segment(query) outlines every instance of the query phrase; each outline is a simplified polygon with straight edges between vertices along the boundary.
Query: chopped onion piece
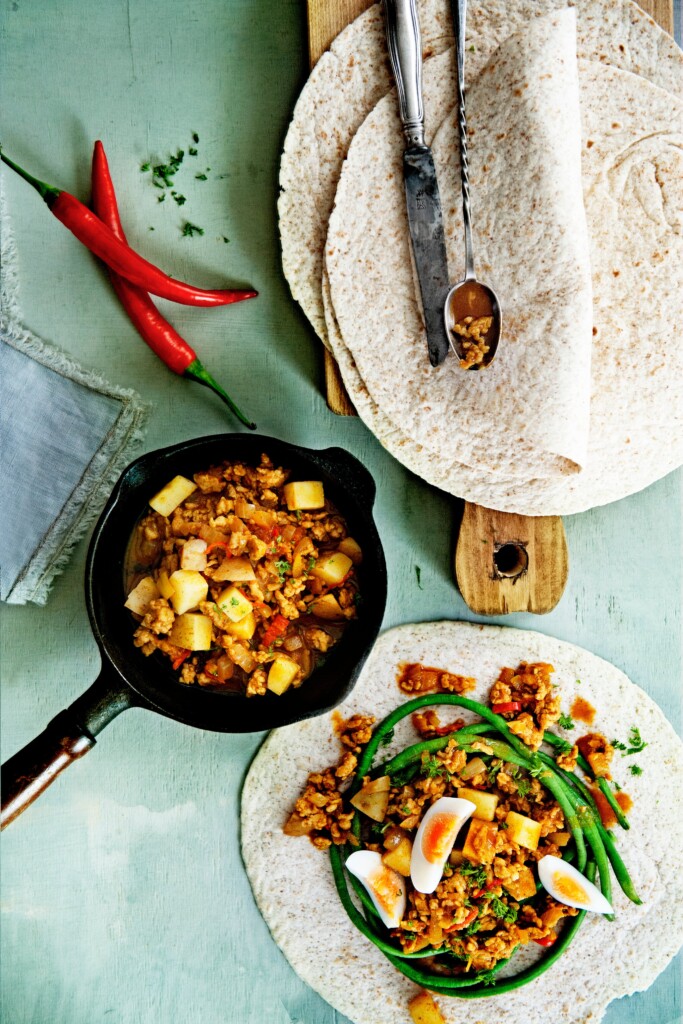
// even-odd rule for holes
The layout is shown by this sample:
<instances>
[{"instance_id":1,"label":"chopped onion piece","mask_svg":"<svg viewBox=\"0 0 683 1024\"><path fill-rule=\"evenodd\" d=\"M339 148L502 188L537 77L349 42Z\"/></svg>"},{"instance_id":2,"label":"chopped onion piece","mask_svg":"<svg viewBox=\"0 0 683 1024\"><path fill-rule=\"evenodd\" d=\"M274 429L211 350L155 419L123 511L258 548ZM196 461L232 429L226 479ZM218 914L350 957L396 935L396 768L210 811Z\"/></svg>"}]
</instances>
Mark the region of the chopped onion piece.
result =
<instances>
[{"instance_id":1,"label":"chopped onion piece","mask_svg":"<svg viewBox=\"0 0 683 1024\"><path fill-rule=\"evenodd\" d=\"M467 780L482 772L486 771L486 763L479 757L475 757L469 761L465 767L460 773L460 778L463 780Z\"/></svg>"}]
</instances>

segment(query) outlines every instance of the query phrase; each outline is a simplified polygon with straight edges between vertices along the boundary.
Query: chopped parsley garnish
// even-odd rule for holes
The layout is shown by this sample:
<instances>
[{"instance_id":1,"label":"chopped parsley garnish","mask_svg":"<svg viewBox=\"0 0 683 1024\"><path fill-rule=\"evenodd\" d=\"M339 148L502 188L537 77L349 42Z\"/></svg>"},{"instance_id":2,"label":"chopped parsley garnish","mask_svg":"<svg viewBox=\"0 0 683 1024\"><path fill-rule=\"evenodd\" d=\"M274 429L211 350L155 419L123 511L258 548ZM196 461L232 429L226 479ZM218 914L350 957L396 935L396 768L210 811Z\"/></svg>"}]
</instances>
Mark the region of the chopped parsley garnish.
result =
<instances>
[{"instance_id":1,"label":"chopped parsley garnish","mask_svg":"<svg viewBox=\"0 0 683 1024\"><path fill-rule=\"evenodd\" d=\"M616 739L612 741L612 746L616 749L622 752L620 756L624 757L629 756L640 752L648 745L647 742L643 741L639 729L634 725L630 731L628 739L628 745L621 742Z\"/></svg>"},{"instance_id":2,"label":"chopped parsley garnish","mask_svg":"<svg viewBox=\"0 0 683 1024\"><path fill-rule=\"evenodd\" d=\"M384 833L390 826L391 822L387 822L383 823L373 823L370 827L370 831L372 835L378 837L384 834Z\"/></svg>"},{"instance_id":3,"label":"chopped parsley garnish","mask_svg":"<svg viewBox=\"0 0 683 1024\"><path fill-rule=\"evenodd\" d=\"M553 745L560 755L561 754L569 753L572 748L572 744L567 741L562 739L558 737L555 743Z\"/></svg>"},{"instance_id":4,"label":"chopped parsley garnish","mask_svg":"<svg viewBox=\"0 0 683 1024\"><path fill-rule=\"evenodd\" d=\"M428 778L435 778L441 776L446 777L448 772L444 764L435 757L428 757L422 763L420 773Z\"/></svg>"},{"instance_id":5,"label":"chopped parsley garnish","mask_svg":"<svg viewBox=\"0 0 683 1024\"><path fill-rule=\"evenodd\" d=\"M415 565L415 571L417 584L418 588L422 590L424 589L421 583L421 569L419 565Z\"/></svg>"},{"instance_id":6,"label":"chopped parsley garnish","mask_svg":"<svg viewBox=\"0 0 683 1024\"><path fill-rule=\"evenodd\" d=\"M635 776L638 776L642 774L643 770L638 764L633 764L629 766L630 773Z\"/></svg>"},{"instance_id":7,"label":"chopped parsley garnish","mask_svg":"<svg viewBox=\"0 0 683 1024\"><path fill-rule=\"evenodd\" d=\"M523 798L530 792L531 788L531 784L530 780L524 778L520 778L517 782L517 791L519 796Z\"/></svg>"},{"instance_id":8,"label":"chopped parsley garnish","mask_svg":"<svg viewBox=\"0 0 683 1024\"><path fill-rule=\"evenodd\" d=\"M469 861L465 861L458 868L460 874L464 877L469 878L473 887L480 888L486 885L487 879L486 868L482 865L474 865Z\"/></svg>"},{"instance_id":9,"label":"chopped parsley garnish","mask_svg":"<svg viewBox=\"0 0 683 1024\"><path fill-rule=\"evenodd\" d=\"M149 171L151 166L149 162L144 162L140 167L140 172L145 173Z\"/></svg>"},{"instance_id":10,"label":"chopped parsley garnish","mask_svg":"<svg viewBox=\"0 0 683 1024\"><path fill-rule=\"evenodd\" d=\"M313 569L316 563L316 559L314 556L310 556L312 557L309 557L308 564L307 568L309 572Z\"/></svg>"},{"instance_id":11,"label":"chopped parsley garnish","mask_svg":"<svg viewBox=\"0 0 683 1024\"><path fill-rule=\"evenodd\" d=\"M615 791L617 792L621 791L622 788L619 783L615 780L610 780L612 786Z\"/></svg>"},{"instance_id":12,"label":"chopped parsley garnish","mask_svg":"<svg viewBox=\"0 0 683 1024\"><path fill-rule=\"evenodd\" d=\"M409 815L412 813L410 808L406 805L403 805L400 809L401 814Z\"/></svg>"},{"instance_id":13,"label":"chopped parsley garnish","mask_svg":"<svg viewBox=\"0 0 683 1024\"><path fill-rule=\"evenodd\" d=\"M408 784L415 776L418 770L418 764L412 764L407 766L402 770L391 774L392 783L394 786L401 787ZM319 659L317 664L320 664Z\"/></svg>"},{"instance_id":14,"label":"chopped parsley garnish","mask_svg":"<svg viewBox=\"0 0 683 1024\"><path fill-rule=\"evenodd\" d=\"M237 606L239 603L239 599L233 596L230 600L231 607L232 606Z\"/></svg>"},{"instance_id":15,"label":"chopped parsley garnish","mask_svg":"<svg viewBox=\"0 0 683 1024\"><path fill-rule=\"evenodd\" d=\"M563 713L559 715L558 724L561 728L567 730L573 730L575 726L574 722L570 715Z\"/></svg>"},{"instance_id":16,"label":"chopped parsley garnish","mask_svg":"<svg viewBox=\"0 0 683 1024\"><path fill-rule=\"evenodd\" d=\"M275 566L280 576L281 580L284 579L286 573L291 569L291 564L286 560L282 559L275 562Z\"/></svg>"},{"instance_id":17,"label":"chopped parsley garnish","mask_svg":"<svg viewBox=\"0 0 683 1024\"><path fill-rule=\"evenodd\" d=\"M502 767L502 763L497 763L491 762L487 769L487 780L488 784L492 786L496 783L497 776Z\"/></svg>"},{"instance_id":18,"label":"chopped parsley garnish","mask_svg":"<svg viewBox=\"0 0 683 1024\"><path fill-rule=\"evenodd\" d=\"M182 237L194 237L195 235L204 236L204 229L188 221L186 221L182 229Z\"/></svg>"},{"instance_id":19,"label":"chopped parsley garnish","mask_svg":"<svg viewBox=\"0 0 683 1024\"><path fill-rule=\"evenodd\" d=\"M186 197L183 195L172 190L171 194L177 204L180 206L184 205L186 201Z\"/></svg>"},{"instance_id":20,"label":"chopped parsley garnish","mask_svg":"<svg viewBox=\"0 0 683 1024\"><path fill-rule=\"evenodd\" d=\"M196 132L192 132L192 140L196 145L199 141L199 136Z\"/></svg>"},{"instance_id":21,"label":"chopped parsley garnish","mask_svg":"<svg viewBox=\"0 0 683 1024\"><path fill-rule=\"evenodd\" d=\"M479 931L483 922L478 916L473 922L464 929L463 934L469 936Z\"/></svg>"},{"instance_id":22,"label":"chopped parsley garnish","mask_svg":"<svg viewBox=\"0 0 683 1024\"><path fill-rule=\"evenodd\" d=\"M205 173L195 174L195 179L197 180L204 181L208 180L207 176Z\"/></svg>"},{"instance_id":23,"label":"chopped parsley garnish","mask_svg":"<svg viewBox=\"0 0 683 1024\"><path fill-rule=\"evenodd\" d=\"M493 896L489 903L489 907L494 916L508 923L514 923L517 919L518 911L504 903L499 897Z\"/></svg>"},{"instance_id":24,"label":"chopped parsley garnish","mask_svg":"<svg viewBox=\"0 0 683 1024\"><path fill-rule=\"evenodd\" d=\"M198 155L198 150L194 147L190 147L188 150L189 155L195 157Z\"/></svg>"},{"instance_id":25,"label":"chopped parsley garnish","mask_svg":"<svg viewBox=\"0 0 683 1024\"><path fill-rule=\"evenodd\" d=\"M225 244L229 244L230 239L225 236L222 236L223 240ZM300 510L296 510L299 511L300 513Z\"/></svg>"},{"instance_id":26,"label":"chopped parsley garnish","mask_svg":"<svg viewBox=\"0 0 683 1024\"><path fill-rule=\"evenodd\" d=\"M165 201L166 196L165 192L163 193L157 197L157 202L161 203Z\"/></svg>"}]
</instances>

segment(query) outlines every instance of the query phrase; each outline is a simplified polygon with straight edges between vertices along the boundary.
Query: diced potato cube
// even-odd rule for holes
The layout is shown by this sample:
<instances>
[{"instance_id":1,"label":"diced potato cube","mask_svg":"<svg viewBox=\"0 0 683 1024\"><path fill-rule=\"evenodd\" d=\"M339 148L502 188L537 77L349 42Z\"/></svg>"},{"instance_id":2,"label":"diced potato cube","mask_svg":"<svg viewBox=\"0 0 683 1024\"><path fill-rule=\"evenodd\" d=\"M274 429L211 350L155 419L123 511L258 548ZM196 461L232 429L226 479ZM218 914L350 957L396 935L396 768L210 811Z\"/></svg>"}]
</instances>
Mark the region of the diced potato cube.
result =
<instances>
[{"instance_id":1,"label":"diced potato cube","mask_svg":"<svg viewBox=\"0 0 683 1024\"><path fill-rule=\"evenodd\" d=\"M155 495L149 501L150 506L161 515L167 517L191 494L196 490L196 484L182 475L177 475Z\"/></svg>"},{"instance_id":2,"label":"diced potato cube","mask_svg":"<svg viewBox=\"0 0 683 1024\"><path fill-rule=\"evenodd\" d=\"M173 593L170 599L176 614L180 615L196 607L202 601L206 599L208 592L208 583L198 571L180 569L173 572L170 577L170 582L173 589Z\"/></svg>"},{"instance_id":3,"label":"diced potato cube","mask_svg":"<svg viewBox=\"0 0 683 1024\"><path fill-rule=\"evenodd\" d=\"M338 551L318 559L310 572L314 576L320 579L329 586L338 586L346 576L352 567L353 564L349 556L340 551Z\"/></svg>"},{"instance_id":4,"label":"diced potato cube","mask_svg":"<svg viewBox=\"0 0 683 1024\"><path fill-rule=\"evenodd\" d=\"M382 855L382 860L386 865L405 877L410 877L410 864L412 852L412 842L406 835L393 849L385 851Z\"/></svg>"},{"instance_id":5,"label":"diced potato cube","mask_svg":"<svg viewBox=\"0 0 683 1024\"><path fill-rule=\"evenodd\" d=\"M498 803L499 795L465 787L459 787L457 790L457 797L468 800L475 804L475 809L471 817L485 821L494 821L495 817L495 811Z\"/></svg>"},{"instance_id":6,"label":"diced potato cube","mask_svg":"<svg viewBox=\"0 0 683 1024\"><path fill-rule=\"evenodd\" d=\"M180 568L201 571L207 568L207 542L199 538L193 538L186 541L181 548L180 557Z\"/></svg>"},{"instance_id":7,"label":"diced potato cube","mask_svg":"<svg viewBox=\"0 0 683 1024\"><path fill-rule=\"evenodd\" d=\"M166 600L170 600L174 593L174 589L170 581L168 573L166 570L162 570L158 573L157 584L161 596Z\"/></svg>"},{"instance_id":8,"label":"diced potato cube","mask_svg":"<svg viewBox=\"0 0 683 1024\"><path fill-rule=\"evenodd\" d=\"M272 663L269 672L267 682L267 687L270 691L280 695L286 691L294 681L300 672L300 668L298 664L291 659L284 656L278 656Z\"/></svg>"},{"instance_id":9,"label":"diced potato cube","mask_svg":"<svg viewBox=\"0 0 683 1024\"><path fill-rule=\"evenodd\" d=\"M223 591L218 598L216 603L222 612L233 622L238 622L246 616L252 611L252 604L236 586L232 586Z\"/></svg>"},{"instance_id":10,"label":"diced potato cube","mask_svg":"<svg viewBox=\"0 0 683 1024\"><path fill-rule=\"evenodd\" d=\"M309 605L308 610L310 613L320 618L330 620L339 620L344 618L344 614L336 598L333 594L327 594L316 599Z\"/></svg>"},{"instance_id":11,"label":"diced potato cube","mask_svg":"<svg viewBox=\"0 0 683 1024\"><path fill-rule=\"evenodd\" d=\"M199 613L185 613L177 616L169 634L169 639L172 644L191 651L202 651L209 650L212 645L212 622L210 618Z\"/></svg>"},{"instance_id":12,"label":"diced potato cube","mask_svg":"<svg viewBox=\"0 0 683 1024\"><path fill-rule=\"evenodd\" d=\"M451 853L449 857L449 863L456 866L459 866L465 862L466 858L462 850L460 849L454 848Z\"/></svg>"},{"instance_id":13,"label":"diced potato cube","mask_svg":"<svg viewBox=\"0 0 683 1024\"><path fill-rule=\"evenodd\" d=\"M434 1000L431 994L425 991L421 991L418 995L411 999L408 1005L411 1017L414 1024L446 1024L445 1020L438 1005Z\"/></svg>"},{"instance_id":14,"label":"diced potato cube","mask_svg":"<svg viewBox=\"0 0 683 1024\"><path fill-rule=\"evenodd\" d=\"M508 827L508 838L527 849L533 851L537 849L541 833L541 824L532 819L510 810L507 815L505 820Z\"/></svg>"},{"instance_id":15,"label":"diced potato cube","mask_svg":"<svg viewBox=\"0 0 683 1024\"><path fill-rule=\"evenodd\" d=\"M339 550L348 556L352 561L354 565L360 564L362 560L362 550L359 544L352 537L348 537L339 542Z\"/></svg>"},{"instance_id":16,"label":"diced potato cube","mask_svg":"<svg viewBox=\"0 0 683 1024\"><path fill-rule=\"evenodd\" d=\"M157 599L160 595L160 592L154 579L150 576L142 579L131 591L128 596L124 606L136 614L141 615L145 615L149 608L150 601Z\"/></svg>"},{"instance_id":17,"label":"diced potato cube","mask_svg":"<svg viewBox=\"0 0 683 1024\"><path fill-rule=\"evenodd\" d=\"M321 481L298 481L286 484L283 489L286 502L289 510L309 510L323 508L325 504L323 485Z\"/></svg>"},{"instance_id":18,"label":"diced potato cube","mask_svg":"<svg viewBox=\"0 0 683 1024\"><path fill-rule=\"evenodd\" d=\"M375 780L369 782L358 791L350 802L354 807L373 820L380 822L385 818L389 800L390 780L389 776L383 776Z\"/></svg>"},{"instance_id":19,"label":"diced potato cube","mask_svg":"<svg viewBox=\"0 0 683 1024\"><path fill-rule=\"evenodd\" d=\"M463 850L464 857L476 864L489 864L493 861L496 850L496 838L498 830L498 825L477 819L472 817Z\"/></svg>"},{"instance_id":20,"label":"diced potato cube","mask_svg":"<svg viewBox=\"0 0 683 1024\"><path fill-rule=\"evenodd\" d=\"M250 612L237 622L232 622L227 626L225 630L229 635L238 639L246 640L250 640L254 634L256 627L256 620L253 612Z\"/></svg>"},{"instance_id":21,"label":"diced potato cube","mask_svg":"<svg viewBox=\"0 0 683 1024\"><path fill-rule=\"evenodd\" d=\"M248 556L239 556L237 557L226 557L222 563L218 566L212 577L214 581L249 582L257 579L252 564Z\"/></svg>"},{"instance_id":22,"label":"diced potato cube","mask_svg":"<svg viewBox=\"0 0 683 1024\"><path fill-rule=\"evenodd\" d=\"M507 879L503 884L504 887L514 900L520 901L534 896L536 892L536 885L533 873L530 868L525 865L521 865L517 867L518 875L517 879Z\"/></svg>"}]
</instances>

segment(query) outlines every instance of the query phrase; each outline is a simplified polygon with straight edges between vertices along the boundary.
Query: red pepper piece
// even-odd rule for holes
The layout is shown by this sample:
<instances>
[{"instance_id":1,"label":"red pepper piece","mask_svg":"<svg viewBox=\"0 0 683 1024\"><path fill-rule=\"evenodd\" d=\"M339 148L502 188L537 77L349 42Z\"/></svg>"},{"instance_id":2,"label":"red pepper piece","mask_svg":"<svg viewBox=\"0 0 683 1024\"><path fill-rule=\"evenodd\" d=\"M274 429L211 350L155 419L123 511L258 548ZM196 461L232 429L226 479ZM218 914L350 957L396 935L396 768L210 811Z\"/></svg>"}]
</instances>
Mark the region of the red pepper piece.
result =
<instances>
[{"instance_id":1,"label":"red pepper piece","mask_svg":"<svg viewBox=\"0 0 683 1024\"><path fill-rule=\"evenodd\" d=\"M283 635L287 630L289 626L289 621L285 617L278 613L274 617L272 622L264 633L261 640L261 646L267 648Z\"/></svg>"},{"instance_id":2,"label":"red pepper piece","mask_svg":"<svg viewBox=\"0 0 683 1024\"><path fill-rule=\"evenodd\" d=\"M156 355L174 372L188 377L211 388L223 400L242 423L251 429L256 427L242 412L224 390L205 369L190 346L161 314L147 292L109 268L110 280L123 306L140 335ZM116 196L103 145L97 140L93 152L92 175L93 204L95 213L120 241L126 242L126 237L121 223Z\"/></svg>"},{"instance_id":3,"label":"red pepper piece","mask_svg":"<svg viewBox=\"0 0 683 1024\"><path fill-rule=\"evenodd\" d=\"M478 910L474 908L469 911L469 912L465 919L459 924L450 926L442 930L445 932L449 932L461 930L465 928L475 920L478 914Z\"/></svg>"},{"instance_id":4,"label":"red pepper piece","mask_svg":"<svg viewBox=\"0 0 683 1024\"><path fill-rule=\"evenodd\" d=\"M181 653L173 660L172 665L172 669L177 670L188 657L192 653L188 650L182 649Z\"/></svg>"},{"instance_id":5,"label":"red pepper piece","mask_svg":"<svg viewBox=\"0 0 683 1024\"><path fill-rule=\"evenodd\" d=\"M229 551L229 543L226 541L220 541L209 544L206 550L206 555L210 554L212 550L220 548L224 550L227 554Z\"/></svg>"},{"instance_id":6,"label":"red pepper piece","mask_svg":"<svg viewBox=\"0 0 683 1024\"><path fill-rule=\"evenodd\" d=\"M535 939L534 942L540 946L545 947L549 947L553 945L557 939L557 935L555 934L539 939Z\"/></svg>"},{"instance_id":7,"label":"red pepper piece","mask_svg":"<svg viewBox=\"0 0 683 1024\"><path fill-rule=\"evenodd\" d=\"M214 306L230 304L254 297L259 293L253 290L237 290L233 289L215 290L200 289L170 277L135 251L74 196L38 180L26 172L3 153L0 157L39 192L53 214L88 248L118 274L149 292L172 301L193 306Z\"/></svg>"},{"instance_id":8,"label":"red pepper piece","mask_svg":"<svg viewBox=\"0 0 683 1024\"><path fill-rule=\"evenodd\" d=\"M508 702L497 703L492 705L492 712L499 714L506 714L516 712L521 710L522 706L521 702L517 701L512 701Z\"/></svg>"}]
</instances>

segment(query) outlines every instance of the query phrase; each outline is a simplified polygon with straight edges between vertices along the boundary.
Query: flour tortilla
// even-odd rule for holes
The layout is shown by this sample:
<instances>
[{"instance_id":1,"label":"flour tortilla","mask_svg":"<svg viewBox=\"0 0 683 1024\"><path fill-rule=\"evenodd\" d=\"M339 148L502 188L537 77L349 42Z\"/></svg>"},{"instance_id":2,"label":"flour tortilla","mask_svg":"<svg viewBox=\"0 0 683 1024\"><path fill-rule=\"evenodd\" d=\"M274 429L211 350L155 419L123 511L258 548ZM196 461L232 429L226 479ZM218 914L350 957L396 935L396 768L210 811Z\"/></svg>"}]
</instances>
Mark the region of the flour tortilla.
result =
<instances>
[{"instance_id":1,"label":"flour tortilla","mask_svg":"<svg viewBox=\"0 0 683 1024\"><path fill-rule=\"evenodd\" d=\"M620 834L619 849L644 903L639 907L628 902L615 884L615 923L589 913L568 952L539 979L502 997L472 1000L437 998L448 1024L547 1024L549 1011L564 1024L598 1024L611 1000L648 988L674 955L683 940L683 820L669 798L683 787L683 746L657 705L614 666L578 647L534 632L462 623L442 622L403 626L381 635L350 698L338 709L342 717L368 712L380 719L405 700L395 682L401 662L419 662L477 678L475 698L484 701L501 667L539 659L553 664L565 712L578 694L598 709L593 728L624 740L635 723L649 745L637 759L644 771L639 778L628 774L629 759L615 758L613 775L634 799L630 832ZM341 751L328 715L272 732L251 766L242 795L242 854L256 900L276 942L300 977L332 1005L357 1024L406 1024L408 1000L418 991L352 926L338 900L327 857L304 838L286 837L281 829L310 772L335 764ZM411 726L403 721L386 753L388 757L416 739Z\"/></svg>"},{"instance_id":2,"label":"flour tortilla","mask_svg":"<svg viewBox=\"0 0 683 1024\"><path fill-rule=\"evenodd\" d=\"M589 246L581 184L581 129L574 11L570 8L532 22L523 32L511 35L501 44L469 90L470 180L474 211L473 239L478 275L495 290L503 311L503 342L492 366L482 373L464 373L455 357L433 370L425 356L426 337L411 265L411 249L404 198L400 121L394 93L381 100L355 135L341 176L326 241L326 265L338 327L374 400L395 424L442 457L453 458L485 473L506 472L510 464L545 478L578 471L585 459L588 436L592 310ZM453 132L437 132L434 154L441 189L451 280L462 280L465 274L456 125L449 119ZM454 90L452 51L429 62L424 79L425 113L430 123Z\"/></svg>"},{"instance_id":3,"label":"flour tortilla","mask_svg":"<svg viewBox=\"0 0 683 1024\"><path fill-rule=\"evenodd\" d=\"M397 458L428 481L463 498L492 507L528 515L569 514L618 499L641 489L683 462L683 352L674 335L683 318L683 237L680 184L683 162L683 106L669 94L626 72L582 60L579 65L584 142L583 155L584 200L591 239L594 304L593 364L590 437L586 466L578 478L542 479L535 466L502 457L498 472L485 474L464 464L449 443L435 444L432 430L417 431L411 407L403 402L400 417L391 405L401 395L392 380L388 406L377 391L377 378L371 379L341 351L346 342L331 325L330 336L351 400L378 438ZM446 212L458 209L459 188L453 114L439 130L433 144ZM379 124L389 140L397 113L390 95L379 103L354 141L340 187L340 196L356 153L363 164L363 137L367 130L375 143ZM426 103L436 108L450 94L448 54L440 56L425 66ZM446 216L449 258L461 261L462 243L458 216ZM397 340L390 324L383 340L373 331L372 352L385 352L390 334L392 351ZM380 254L365 253L365 259L387 265L385 248ZM356 231L362 215L354 201L350 215ZM393 163L375 172L387 176L396 170ZM481 377L498 372L498 358ZM449 409L442 403L440 410L445 423ZM480 204L486 200L485 190L480 189ZM341 218L340 205L331 219Z\"/></svg>"},{"instance_id":4,"label":"flour tortilla","mask_svg":"<svg viewBox=\"0 0 683 1024\"><path fill-rule=\"evenodd\" d=\"M380 98L393 87L387 55L381 6L376 3L344 30L317 63L299 97L285 143L280 172L281 195L278 204L284 271L293 294L323 341L327 342L321 291L323 249L341 167L354 134ZM637 74L666 90L680 95L683 65L677 45L632 0L580 0L576 5L578 17L578 57L599 61ZM534 18L566 7L566 0L483 0L468 9L467 30L467 82L472 82L495 48L507 35L526 26ZM420 0L419 13L425 59L438 54L453 45L449 0ZM426 125L432 135L436 124Z\"/></svg>"}]
</instances>

